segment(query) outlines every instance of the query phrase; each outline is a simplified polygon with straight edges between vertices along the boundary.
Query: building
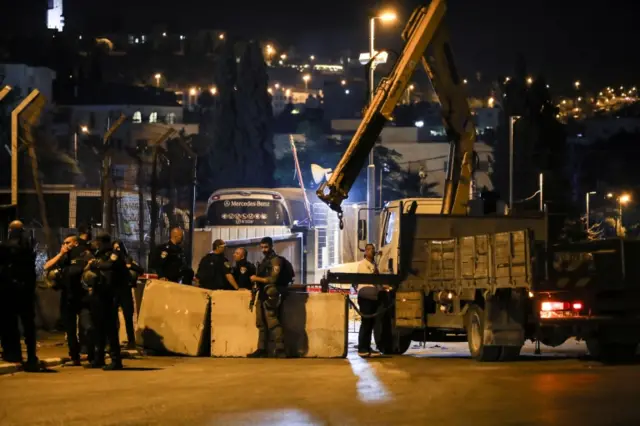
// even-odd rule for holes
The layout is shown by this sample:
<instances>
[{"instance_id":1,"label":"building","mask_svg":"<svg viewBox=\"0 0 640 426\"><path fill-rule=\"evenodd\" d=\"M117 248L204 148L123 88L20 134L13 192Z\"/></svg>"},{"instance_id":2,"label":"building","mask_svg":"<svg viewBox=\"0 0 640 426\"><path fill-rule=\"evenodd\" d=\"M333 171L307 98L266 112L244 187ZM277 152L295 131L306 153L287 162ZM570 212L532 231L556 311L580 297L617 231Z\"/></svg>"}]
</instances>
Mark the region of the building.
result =
<instances>
[{"instance_id":1,"label":"building","mask_svg":"<svg viewBox=\"0 0 640 426\"><path fill-rule=\"evenodd\" d=\"M12 87L13 94L21 98L26 96L34 89L38 89L47 100L51 103L53 96L53 82L56 77L55 71L45 67L36 67L25 64L0 64L0 86L8 85Z\"/></svg>"}]
</instances>

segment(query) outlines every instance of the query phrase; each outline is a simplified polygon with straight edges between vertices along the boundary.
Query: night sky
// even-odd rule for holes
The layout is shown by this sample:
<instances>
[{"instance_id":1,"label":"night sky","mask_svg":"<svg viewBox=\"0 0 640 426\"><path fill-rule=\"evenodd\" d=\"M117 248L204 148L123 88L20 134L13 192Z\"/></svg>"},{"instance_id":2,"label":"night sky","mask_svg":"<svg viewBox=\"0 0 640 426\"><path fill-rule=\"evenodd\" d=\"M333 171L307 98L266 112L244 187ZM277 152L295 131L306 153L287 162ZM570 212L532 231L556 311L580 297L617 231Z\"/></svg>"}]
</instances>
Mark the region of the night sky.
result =
<instances>
[{"instance_id":1,"label":"night sky","mask_svg":"<svg viewBox=\"0 0 640 426\"><path fill-rule=\"evenodd\" d=\"M635 84L640 73L640 60L634 45L640 38L640 25L636 25L640 6L637 2L620 0L594 1L562 0L449 0L448 15L457 61L464 74L470 76L479 71L489 78L510 73L517 53L523 53L533 75L543 71L552 86L570 88L573 80L580 79L585 87L605 85ZM379 47L394 47L399 44L401 28L413 8L427 1L399 0L385 2L370 0L272 1L180 0L113 0L107 1L65 0L73 10L68 12L69 20L90 28L145 30L155 23L168 23L170 30L183 31L193 28L213 28L272 40L281 45L295 45L298 50L321 55L336 55L340 50L365 51L367 44L367 11L389 7L398 11L402 23L379 29Z\"/></svg>"}]
</instances>

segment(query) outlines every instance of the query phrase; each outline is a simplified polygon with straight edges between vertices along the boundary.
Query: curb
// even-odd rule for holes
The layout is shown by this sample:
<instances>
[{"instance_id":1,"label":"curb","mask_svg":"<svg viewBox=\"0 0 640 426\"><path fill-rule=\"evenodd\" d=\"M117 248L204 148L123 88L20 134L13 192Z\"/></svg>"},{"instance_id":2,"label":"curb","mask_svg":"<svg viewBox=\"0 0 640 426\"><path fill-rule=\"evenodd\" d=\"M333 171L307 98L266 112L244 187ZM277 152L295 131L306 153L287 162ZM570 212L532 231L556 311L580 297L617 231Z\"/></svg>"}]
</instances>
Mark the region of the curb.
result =
<instances>
[{"instance_id":1,"label":"curb","mask_svg":"<svg viewBox=\"0 0 640 426\"><path fill-rule=\"evenodd\" d=\"M71 360L67 355L63 357L56 357L41 359L40 364L41 367L47 368L59 366ZM0 363L0 375L13 374L23 370L23 365L20 363ZM123 359L130 359L141 353L136 350L122 350L121 353ZM85 361L87 360L87 355L82 355L80 360ZM108 354L106 357L109 358Z\"/></svg>"}]
</instances>

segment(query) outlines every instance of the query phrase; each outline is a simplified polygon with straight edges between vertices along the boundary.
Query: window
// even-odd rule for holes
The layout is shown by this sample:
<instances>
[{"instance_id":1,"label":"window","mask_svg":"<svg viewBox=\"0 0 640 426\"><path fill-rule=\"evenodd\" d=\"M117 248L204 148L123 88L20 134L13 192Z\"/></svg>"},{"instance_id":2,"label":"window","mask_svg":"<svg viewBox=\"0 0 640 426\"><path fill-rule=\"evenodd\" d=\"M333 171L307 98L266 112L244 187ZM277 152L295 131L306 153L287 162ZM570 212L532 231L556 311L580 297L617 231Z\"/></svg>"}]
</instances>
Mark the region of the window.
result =
<instances>
[{"instance_id":1,"label":"window","mask_svg":"<svg viewBox=\"0 0 640 426\"><path fill-rule=\"evenodd\" d=\"M167 114L166 119L166 123L169 124L175 124L175 122L176 114L172 112L172 113Z\"/></svg>"},{"instance_id":2,"label":"window","mask_svg":"<svg viewBox=\"0 0 640 426\"><path fill-rule=\"evenodd\" d=\"M133 123L141 123L142 121L142 116L140 111L136 111L135 113L134 111L133 117L132 119Z\"/></svg>"},{"instance_id":3,"label":"window","mask_svg":"<svg viewBox=\"0 0 640 426\"><path fill-rule=\"evenodd\" d=\"M149 117L149 123L157 123L158 113L156 112L152 112Z\"/></svg>"},{"instance_id":4,"label":"window","mask_svg":"<svg viewBox=\"0 0 640 426\"><path fill-rule=\"evenodd\" d=\"M396 218L397 212L395 211L390 211L387 217L385 226L384 231L384 238L382 242L382 246L386 246L386 245L391 243L393 236Z\"/></svg>"}]
</instances>

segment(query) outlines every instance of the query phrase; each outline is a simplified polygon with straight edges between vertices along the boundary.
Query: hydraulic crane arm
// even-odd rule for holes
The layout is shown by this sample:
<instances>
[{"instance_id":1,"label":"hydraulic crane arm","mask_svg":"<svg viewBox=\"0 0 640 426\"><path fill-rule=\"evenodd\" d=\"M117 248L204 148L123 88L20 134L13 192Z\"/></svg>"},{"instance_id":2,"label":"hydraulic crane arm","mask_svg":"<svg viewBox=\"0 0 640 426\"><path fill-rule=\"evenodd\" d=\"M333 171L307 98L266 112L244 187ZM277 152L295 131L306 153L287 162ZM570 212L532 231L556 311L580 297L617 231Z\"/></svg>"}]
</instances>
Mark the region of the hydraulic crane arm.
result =
<instances>
[{"instance_id":1,"label":"hydraulic crane arm","mask_svg":"<svg viewBox=\"0 0 640 426\"><path fill-rule=\"evenodd\" d=\"M386 123L392 118L392 113L407 87L415 69L427 47L433 38L444 16L445 10L444 0L434 0L428 9L423 6L415 11L405 29L406 44L402 52L389 75L381 81L371 102L365 112L363 119L350 143L337 166L327 181L321 185L317 192L318 197L326 203L341 216L342 212L341 204L347 197L368 156Z\"/></svg>"},{"instance_id":2,"label":"hydraulic crane arm","mask_svg":"<svg viewBox=\"0 0 640 426\"><path fill-rule=\"evenodd\" d=\"M428 7L421 7L415 10L403 32L402 36L406 43L401 54L389 75L381 81L357 131L330 178L317 191L317 196L342 216L341 204L346 198L384 126L392 117L392 113L405 91L419 61L423 63L442 105L443 121L451 143L449 167L442 210L444 214L464 214L468 203L473 160L473 144L475 140L475 131L465 93L453 61L453 57L448 41L448 33L443 23L446 10L446 0L433 0Z\"/></svg>"}]
</instances>

